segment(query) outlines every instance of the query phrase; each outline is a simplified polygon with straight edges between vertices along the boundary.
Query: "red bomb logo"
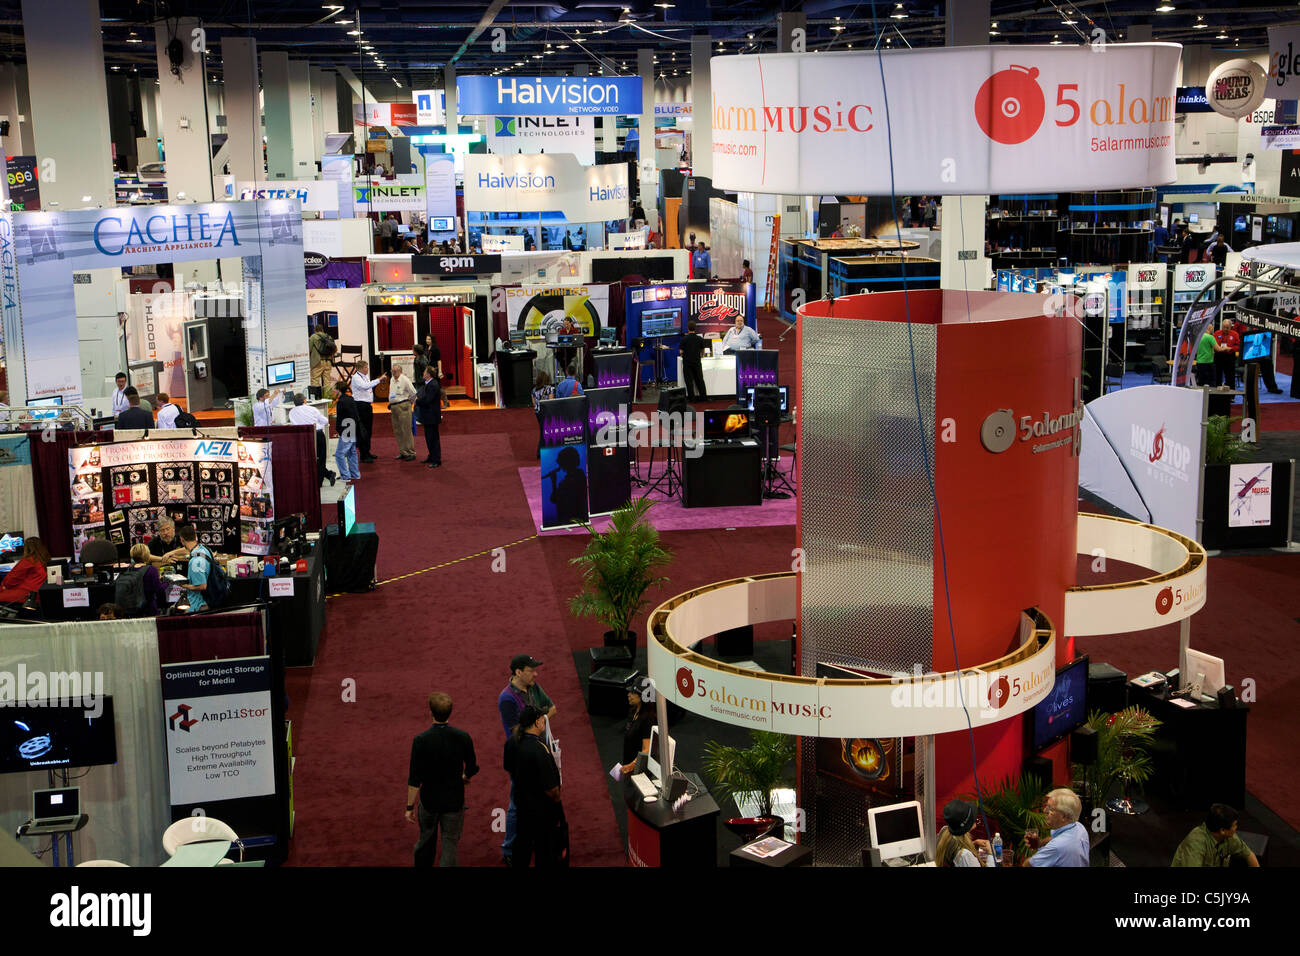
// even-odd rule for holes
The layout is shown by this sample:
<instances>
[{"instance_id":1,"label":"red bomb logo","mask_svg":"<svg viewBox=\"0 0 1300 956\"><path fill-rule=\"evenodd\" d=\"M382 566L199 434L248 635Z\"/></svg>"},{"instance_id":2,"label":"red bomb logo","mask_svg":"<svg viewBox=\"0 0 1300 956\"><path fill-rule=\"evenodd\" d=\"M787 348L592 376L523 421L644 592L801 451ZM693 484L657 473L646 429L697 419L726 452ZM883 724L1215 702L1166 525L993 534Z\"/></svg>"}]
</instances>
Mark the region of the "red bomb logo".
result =
<instances>
[{"instance_id":1,"label":"red bomb logo","mask_svg":"<svg viewBox=\"0 0 1300 956\"><path fill-rule=\"evenodd\" d=\"M1152 450L1149 456L1149 461L1153 463L1161 459L1164 451L1164 443L1163 434L1165 427L1163 424L1154 437L1152 446Z\"/></svg>"},{"instance_id":2,"label":"red bomb logo","mask_svg":"<svg viewBox=\"0 0 1300 956\"><path fill-rule=\"evenodd\" d=\"M988 699L989 706L993 709L999 709L1008 701L1010 694L1010 687L1008 679L1004 676L999 678L989 690Z\"/></svg>"},{"instance_id":3,"label":"red bomb logo","mask_svg":"<svg viewBox=\"0 0 1300 956\"><path fill-rule=\"evenodd\" d=\"M691 670L686 667L680 667L677 672L676 677L677 689L682 696L689 697L694 695L695 683Z\"/></svg>"},{"instance_id":4,"label":"red bomb logo","mask_svg":"<svg viewBox=\"0 0 1300 956\"><path fill-rule=\"evenodd\" d=\"M1155 604L1157 612L1161 615L1168 614L1173 605L1173 593L1171 587L1164 587L1157 595Z\"/></svg>"},{"instance_id":5,"label":"red bomb logo","mask_svg":"<svg viewBox=\"0 0 1300 956\"><path fill-rule=\"evenodd\" d=\"M992 140L1007 145L1019 144L1029 139L1038 131L1045 114L1045 101L1043 93L1036 80L1039 69L1014 65L989 77L978 91L975 102L975 116L983 132Z\"/></svg>"}]
</instances>

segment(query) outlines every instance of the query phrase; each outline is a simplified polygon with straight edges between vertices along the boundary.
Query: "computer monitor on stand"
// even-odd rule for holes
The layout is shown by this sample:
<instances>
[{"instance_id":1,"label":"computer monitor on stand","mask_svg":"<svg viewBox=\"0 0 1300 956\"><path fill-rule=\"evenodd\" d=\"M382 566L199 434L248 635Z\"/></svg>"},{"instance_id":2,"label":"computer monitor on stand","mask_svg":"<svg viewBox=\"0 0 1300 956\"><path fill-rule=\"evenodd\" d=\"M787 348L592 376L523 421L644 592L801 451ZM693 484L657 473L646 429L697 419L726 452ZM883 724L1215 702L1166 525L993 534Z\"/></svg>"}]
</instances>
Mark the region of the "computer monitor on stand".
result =
<instances>
[{"instance_id":1,"label":"computer monitor on stand","mask_svg":"<svg viewBox=\"0 0 1300 956\"><path fill-rule=\"evenodd\" d=\"M795 491L779 470L779 428L781 417L781 388L776 385L758 385L753 388L753 409L751 426L759 438L763 471L763 497L770 499L784 499L792 496Z\"/></svg>"}]
</instances>

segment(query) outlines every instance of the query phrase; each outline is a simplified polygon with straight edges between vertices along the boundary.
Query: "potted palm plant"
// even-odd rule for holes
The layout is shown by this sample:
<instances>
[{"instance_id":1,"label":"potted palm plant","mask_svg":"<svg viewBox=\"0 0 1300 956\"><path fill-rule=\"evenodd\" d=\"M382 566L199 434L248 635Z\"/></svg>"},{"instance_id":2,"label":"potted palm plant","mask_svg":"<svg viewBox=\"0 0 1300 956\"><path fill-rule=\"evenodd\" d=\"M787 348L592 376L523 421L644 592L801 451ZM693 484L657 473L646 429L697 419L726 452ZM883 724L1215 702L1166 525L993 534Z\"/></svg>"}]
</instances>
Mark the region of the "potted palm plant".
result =
<instances>
[{"instance_id":1,"label":"potted palm plant","mask_svg":"<svg viewBox=\"0 0 1300 956\"><path fill-rule=\"evenodd\" d=\"M594 616L610 628L604 634L606 646L625 646L634 651L636 644L636 633L631 629L635 619L647 603L645 592L669 579L655 573L672 561L672 554L660 547L658 531L646 520L653 501L643 497L634 500L612 514L610 527L603 532L596 532L590 524L585 525L591 536L584 553L570 561L582 569L584 590L570 599L569 607L574 616Z\"/></svg>"},{"instance_id":2,"label":"potted palm plant","mask_svg":"<svg viewBox=\"0 0 1300 956\"><path fill-rule=\"evenodd\" d=\"M1045 827L1043 808L1048 788L1036 774L1024 773L1018 776L1008 776L983 792L983 808L994 830L1004 835L1004 852L1012 859L1023 855L1028 849L1025 839L1025 831L1033 829L1043 834ZM974 793L962 797L972 803L977 802ZM986 837L992 841L993 833L987 833Z\"/></svg>"},{"instance_id":3,"label":"potted palm plant","mask_svg":"<svg viewBox=\"0 0 1300 956\"><path fill-rule=\"evenodd\" d=\"M711 741L705 746L702 768L712 782L716 795L737 801L751 795L757 796L759 811L755 818L739 817L725 820L724 824L734 832L751 839L773 828L783 829L783 822L773 814L772 791L788 781L787 768L795 758L795 739L789 736L768 731L753 730L751 747L738 748Z\"/></svg>"},{"instance_id":4,"label":"potted palm plant","mask_svg":"<svg viewBox=\"0 0 1300 956\"><path fill-rule=\"evenodd\" d=\"M1128 781L1140 787L1152 776L1153 766L1147 750L1161 722L1139 706L1132 706L1113 714L1095 711L1090 714L1088 723L1097 733L1097 760L1091 764L1073 764L1074 777L1081 783L1081 794L1087 809L1103 806L1113 787L1120 781Z\"/></svg>"}]
</instances>

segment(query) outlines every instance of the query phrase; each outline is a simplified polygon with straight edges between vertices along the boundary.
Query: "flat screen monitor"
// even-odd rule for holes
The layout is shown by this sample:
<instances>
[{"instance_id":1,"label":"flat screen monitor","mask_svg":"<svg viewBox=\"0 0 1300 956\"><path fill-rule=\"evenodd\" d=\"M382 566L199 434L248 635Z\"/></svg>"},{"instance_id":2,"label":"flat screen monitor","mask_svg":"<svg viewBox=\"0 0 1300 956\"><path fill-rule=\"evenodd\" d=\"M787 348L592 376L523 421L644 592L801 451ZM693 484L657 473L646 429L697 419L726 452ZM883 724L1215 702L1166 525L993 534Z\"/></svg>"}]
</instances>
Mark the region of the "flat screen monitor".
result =
<instances>
[{"instance_id":1,"label":"flat screen monitor","mask_svg":"<svg viewBox=\"0 0 1300 956\"><path fill-rule=\"evenodd\" d=\"M0 534L0 555L18 552L22 551L24 547L24 533L21 531L11 531Z\"/></svg>"},{"instance_id":2,"label":"flat screen monitor","mask_svg":"<svg viewBox=\"0 0 1300 956\"><path fill-rule=\"evenodd\" d=\"M32 701L0 708L0 773L15 773L113 764L117 762L116 740L112 696L104 696L94 700L89 708L86 701L62 703L56 700Z\"/></svg>"},{"instance_id":3,"label":"flat screen monitor","mask_svg":"<svg viewBox=\"0 0 1300 956\"><path fill-rule=\"evenodd\" d=\"M616 344L617 340L617 330L613 328L601 328L599 335L599 340L601 344L606 345Z\"/></svg>"},{"instance_id":4,"label":"flat screen monitor","mask_svg":"<svg viewBox=\"0 0 1300 956\"><path fill-rule=\"evenodd\" d=\"M1272 334L1267 332L1246 334L1242 341L1243 345L1242 360L1247 361L1270 358L1272 351Z\"/></svg>"},{"instance_id":5,"label":"flat screen monitor","mask_svg":"<svg viewBox=\"0 0 1300 956\"><path fill-rule=\"evenodd\" d=\"M1086 695L1088 671L1088 659L1086 655L1058 670L1053 687L1045 699L1034 707L1030 724L1032 731L1032 752L1036 753L1066 736L1087 722L1087 704Z\"/></svg>"},{"instance_id":6,"label":"flat screen monitor","mask_svg":"<svg viewBox=\"0 0 1300 956\"><path fill-rule=\"evenodd\" d=\"M646 338L673 336L681 333L681 310L676 308L644 310L641 315L641 334Z\"/></svg>"},{"instance_id":7,"label":"flat screen monitor","mask_svg":"<svg viewBox=\"0 0 1300 956\"><path fill-rule=\"evenodd\" d=\"M1248 228L1248 220L1246 216L1237 216L1234 220L1233 232L1245 232Z\"/></svg>"},{"instance_id":8,"label":"flat screen monitor","mask_svg":"<svg viewBox=\"0 0 1300 956\"><path fill-rule=\"evenodd\" d=\"M53 396L47 398L29 399L27 405L34 408L49 409L48 411L34 411L29 414L32 419L52 419L57 418L59 413L56 409L63 404L63 396Z\"/></svg>"},{"instance_id":9,"label":"flat screen monitor","mask_svg":"<svg viewBox=\"0 0 1300 956\"><path fill-rule=\"evenodd\" d=\"M1189 213L1187 219L1190 224L1195 224L1199 223L1199 213Z\"/></svg>"},{"instance_id":10,"label":"flat screen monitor","mask_svg":"<svg viewBox=\"0 0 1300 956\"><path fill-rule=\"evenodd\" d=\"M448 232L455 231L456 226L454 218L444 217L435 217L430 219L429 224L429 228L431 232Z\"/></svg>"},{"instance_id":11,"label":"flat screen monitor","mask_svg":"<svg viewBox=\"0 0 1300 956\"><path fill-rule=\"evenodd\" d=\"M1202 696L1213 697L1226 683L1224 659L1188 648L1186 652L1186 670L1183 689L1198 692Z\"/></svg>"},{"instance_id":12,"label":"flat screen monitor","mask_svg":"<svg viewBox=\"0 0 1300 956\"><path fill-rule=\"evenodd\" d=\"M783 414L789 412L789 387L785 385L779 385L778 388L780 392L780 410ZM744 403L751 412L754 410L754 400L755 386L746 386L744 389Z\"/></svg>"},{"instance_id":13,"label":"flat screen monitor","mask_svg":"<svg viewBox=\"0 0 1300 956\"><path fill-rule=\"evenodd\" d=\"M748 410L732 409L704 410L704 428L703 437L707 440L716 440L746 438L750 436L750 414Z\"/></svg>"},{"instance_id":14,"label":"flat screen monitor","mask_svg":"<svg viewBox=\"0 0 1300 956\"><path fill-rule=\"evenodd\" d=\"M509 330L509 340L512 345L522 345L526 344L527 334L525 330L517 330Z\"/></svg>"},{"instance_id":15,"label":"flat screen monitor","mask_svg":"<svg viewBox=\"0 0 1300 956\"><path fill-rule=\"evenodd\" d=\"M348 490L338 501L338 524L342 535L350 535L355 525L355 486L349 486Z\"/></svg>"},{"instance_id":16,"label":"flat screen monitor","mask_svg":"<svg viewBox=\"0 0 1300 956\"><path fill-rule=\"evenodd\" d=\"M924 827L921 806L917 800L868 809L868 825L871 844L877 851L882 861L921 853L925 851Z\"/></svg>"},{"instance_id":17,"label":"flat screen monitor","mask_svg":"<svg viewBox=\"0 0 1300 956\"><path fill-rule=\"evenodd\" d=\"M80 815L79 787L68 787L55 789L39 790L33 792L33 809L32 818L38 824L48 821L76 818Z\"/></svg>"},{"instance_id":18,"label":"flat screen monitor","mask_svg":"<svg viewBox=\"0 0 1300 956\"><path fill-rule=\"evenodd\" d=\"M273 386L292 383L295 379L295 362L289 361L269 365L267 369L268 384Z\"/></svg>"},{"instance_id":19,"label":"flat screen monitor","mask_svg":"<svg viewBox=\"0 0 1300 956\"><path fill-rule=\"evenodd\" d=\"M563 334L556 334L555 339L555 347L560 348L576 348L582 344L582 336L574 334L565 333Z\"/></svg>"},{"instance_id":20,"label":"flat screen monitor","mask_svg":"<svg viewBox=\"0 0 1300 956\"><path fill-rule=\"evenodd\" d=\"M647 772L652 778L663 780L664 776L661 760L662 741L666 739L668 751L668 774L670 775L675 764L675 755L676 741L671 736L665 735L661 738L660 729L656 726L651 729L650 740L650 749L647 761Z\"/></svg>"}]
</instances>

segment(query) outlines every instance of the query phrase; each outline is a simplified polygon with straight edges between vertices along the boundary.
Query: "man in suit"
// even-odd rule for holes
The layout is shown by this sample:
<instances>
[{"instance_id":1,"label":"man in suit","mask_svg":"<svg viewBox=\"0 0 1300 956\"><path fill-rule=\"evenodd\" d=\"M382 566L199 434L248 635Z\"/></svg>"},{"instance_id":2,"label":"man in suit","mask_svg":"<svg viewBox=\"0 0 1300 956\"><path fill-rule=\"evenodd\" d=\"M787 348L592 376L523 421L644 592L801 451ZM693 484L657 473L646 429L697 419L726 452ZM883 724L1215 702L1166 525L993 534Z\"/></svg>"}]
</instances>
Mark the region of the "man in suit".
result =
<instances>
[{"instance_id":1,"label":"man in suit","mask_svg":"<svg viewBox=\"0 0 1300 956\"><path fill-rule=\"evenodd\" d=\"M140 399L137 389L133 386L127 386L123 391L128 404L127 409L119 414L115 421L115 428L122 430L135 429L146 430L154 427L154 422L152 414L140 406Z\"/></svg>"},{"instance_id":2,"label":"man in suit","mask_svg":"<svg viewBox=\"0 0 1300 956\"><path fill-rule=\"evenodd\" d=\"M424 427L427 455L425 462L430 469L442 466L439 429L441 414L441 388L432 365L424 369L424 382L415 400L419 423Z\"/></svg>"}]
</instances>

